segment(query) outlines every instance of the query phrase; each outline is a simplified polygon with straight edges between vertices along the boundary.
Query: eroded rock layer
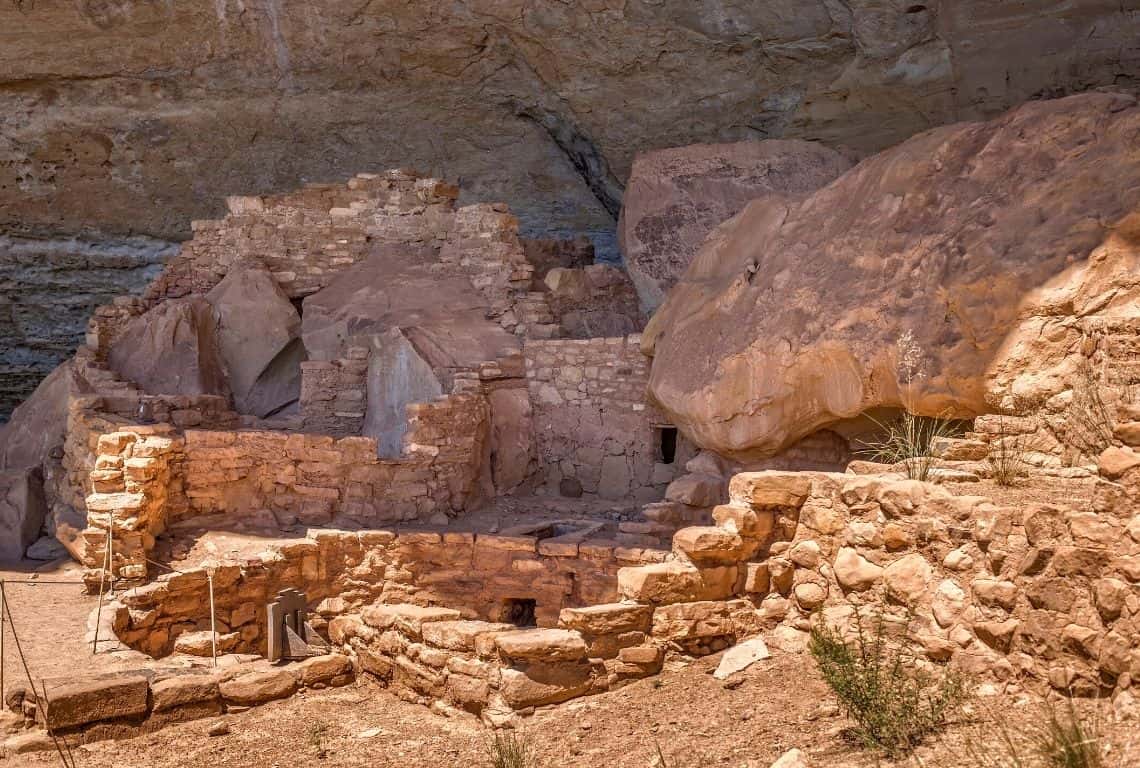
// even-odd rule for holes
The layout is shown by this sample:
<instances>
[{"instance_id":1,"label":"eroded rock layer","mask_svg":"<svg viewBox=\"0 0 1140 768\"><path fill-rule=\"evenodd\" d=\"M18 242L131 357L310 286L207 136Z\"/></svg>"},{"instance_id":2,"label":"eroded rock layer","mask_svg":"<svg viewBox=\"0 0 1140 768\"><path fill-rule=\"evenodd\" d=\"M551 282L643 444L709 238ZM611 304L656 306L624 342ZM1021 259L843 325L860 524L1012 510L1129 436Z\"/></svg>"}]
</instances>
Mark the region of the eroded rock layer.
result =
<instances>
[{"instance_id":1,"label":"eroded rock layer","mask_svg":"<svg viewBox=\"0 0 1140 768\"><path fill-rule=\"evenodd\" d=\"M1140 222L1140 110L1131 96L1092 94L1026 105L988 123L967 123L930 131L869 159L806 199L763 197L714 232L683 278L654 317L644 336L644 348L654 355L650 386L653 396L702 447L741 457L766 457L819 428L879 407L904 406L918 413L967 417L992 410L1030 411L1074 386L1082 345L1094 344L1112 324L1140 316Z\"/></svg>"},{"instance_id":2,"label":"eroded rock layer","mask_svg":"<svg viewBox=\"0 0 1140 768\"><path fill-rule=\"evenodd\" d=\"M408 163L462 181L471 201L505 200L520 217L523 233L593 233L601 256L613 253L613 222L634 153L692 143L789 136L878 150L935 124L990 115L1037 95L1057 95L1104 85L1134 87L1140 51L1140 13L1133 4L1090 0L996 3L986 0L903 2L876 0L597 0L585 3L532 0L300 3L281 0L188 0L172 4L118 0L79 3L39 0L0 4L0 227L71 231L95 223L111 234L132 231L183 239L192 219L218 215L223 195L268 192Z\"/></svg>"}]
</instances>

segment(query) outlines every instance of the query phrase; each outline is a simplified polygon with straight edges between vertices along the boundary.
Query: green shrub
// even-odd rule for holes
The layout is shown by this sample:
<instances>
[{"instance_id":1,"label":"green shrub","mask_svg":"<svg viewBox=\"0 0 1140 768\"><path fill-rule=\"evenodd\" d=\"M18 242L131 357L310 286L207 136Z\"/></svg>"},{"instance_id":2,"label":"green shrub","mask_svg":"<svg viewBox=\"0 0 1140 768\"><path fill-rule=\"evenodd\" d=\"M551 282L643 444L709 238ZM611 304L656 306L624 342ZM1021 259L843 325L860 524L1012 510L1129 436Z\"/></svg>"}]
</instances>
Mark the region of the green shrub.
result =
<instances>
[{"instance_id":1,"label":"green shrub","mask_svg":"<svg viewBox=\"0 0 1140 768\"><path fill-rule=\"evenodd\" d=\"M950 670L925 671L904 632L900 638L888 637L885 620L880 612L873 628L867 632L861 614L856 610L854 641L846 641L839 630L820 620L811 629L809 649L824 679L837 697L841 707L855 725L851 732L864 747L881 751L892 757L908 754L925 736L944 726L949 714L963 703L967 695L963 677Z\"/></svg>"}]
</instances>

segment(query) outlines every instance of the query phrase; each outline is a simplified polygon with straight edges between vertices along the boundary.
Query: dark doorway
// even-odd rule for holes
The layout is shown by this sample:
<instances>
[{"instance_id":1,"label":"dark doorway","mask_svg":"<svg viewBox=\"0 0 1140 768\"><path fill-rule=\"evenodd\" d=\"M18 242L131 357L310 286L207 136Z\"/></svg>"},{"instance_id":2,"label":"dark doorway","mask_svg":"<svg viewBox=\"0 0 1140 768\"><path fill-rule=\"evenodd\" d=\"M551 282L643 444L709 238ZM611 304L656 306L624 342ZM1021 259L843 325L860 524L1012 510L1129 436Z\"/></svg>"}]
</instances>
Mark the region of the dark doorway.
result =
<instances>
[{"instance_id":1,"label":"dark doorway","mask_svg":"<svg viewBox=\"0 0 1140 768\"><path fill-rule=\"evenodd\" d=\"M666 426L656 427L658 452L658 462L669 465L674 463L676 458L676 454L678 431L676 427Z\"/></svg>"},{"instance_id":2,"label":"dark doorway","mask_svg":"<svg viewBox=\"0 0 1140 768\"><path fill-rule=\"evenodd\" d=\"M536 609L536 599L509 598L504 601L501 621L520 627L536 627L535 613Z\"/></svg>"}]
</instances>

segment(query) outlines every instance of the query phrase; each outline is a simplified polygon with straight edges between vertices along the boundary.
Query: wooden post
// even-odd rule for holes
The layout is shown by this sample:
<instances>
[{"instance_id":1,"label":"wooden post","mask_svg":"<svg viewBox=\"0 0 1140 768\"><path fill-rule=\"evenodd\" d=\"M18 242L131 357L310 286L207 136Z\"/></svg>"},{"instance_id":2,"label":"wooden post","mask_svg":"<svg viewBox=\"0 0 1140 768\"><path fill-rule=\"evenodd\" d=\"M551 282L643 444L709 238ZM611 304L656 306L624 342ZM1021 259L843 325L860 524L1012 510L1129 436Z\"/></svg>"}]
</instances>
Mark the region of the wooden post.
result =
<instances>
[{"instance_id":1,"label":"wooden post","mask_svg":"<svg viewBox=\"0 0 1140 768\"><path fill-rule=\"evenodd\" d=\"M207 574L209 590L210 621L211 625L211 641L213 666L217 667L217 642L216 621L214 591L213 574L213 569L208 569Z\"/></svg>"}]
</instances>

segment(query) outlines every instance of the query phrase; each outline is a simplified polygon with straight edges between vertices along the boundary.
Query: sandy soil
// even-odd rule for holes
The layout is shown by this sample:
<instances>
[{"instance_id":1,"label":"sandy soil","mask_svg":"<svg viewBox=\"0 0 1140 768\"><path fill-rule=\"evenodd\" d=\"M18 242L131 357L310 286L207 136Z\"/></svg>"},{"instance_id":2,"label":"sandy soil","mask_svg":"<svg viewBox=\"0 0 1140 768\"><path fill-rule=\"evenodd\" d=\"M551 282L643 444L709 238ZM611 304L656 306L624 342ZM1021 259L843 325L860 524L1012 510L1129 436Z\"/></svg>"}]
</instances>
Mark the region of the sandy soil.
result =
<instances>
[{"instance_id":1,"label":"sandy soil","mask_svg":"<svg viewBox=\"0 0 1140 768\"><path fill-rule=\"evenodd\" d=\"M855 746L846 735L847 720L839 713L807 656L777 653L724 683L711 677L719 657L697 660L617 691L541 711L526 721L522 732L535 748L538 768L662 768L656 756L658 744L667 768L765 768L792 746L805 750L814 768L862 768L921 765L930 768L983 768L965 755L964 742L979 739L996 747L999 736L991 723L980 724L969 712L917 751L915 758L898 762L884 760ZM213 738L206 732L217 720L203 720L173 726L152 734L116 742L102 742L74 748L77 765L86 768L282 768L299 765L382 768L491 768L487 750L488 733L472 716L445 717L400 700L372 684L362 682L345 689L314 692L225 717L231 731ZM1004 712L1011 728L1023 731L1038 718L1041 708L1006 697L990 697L972 705L973 712ZM1104 705L1100 708L1103 733L1120 747L1140 730L1135 722L1111 723ZM48 766L60 764L54 752L15 756L3 765ZM1128 754L1140 761L1140 742ZM1106 768L1140 764L1124 762Z\"/></svg>"}]
</instances>

